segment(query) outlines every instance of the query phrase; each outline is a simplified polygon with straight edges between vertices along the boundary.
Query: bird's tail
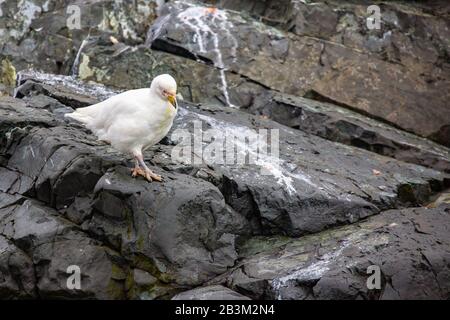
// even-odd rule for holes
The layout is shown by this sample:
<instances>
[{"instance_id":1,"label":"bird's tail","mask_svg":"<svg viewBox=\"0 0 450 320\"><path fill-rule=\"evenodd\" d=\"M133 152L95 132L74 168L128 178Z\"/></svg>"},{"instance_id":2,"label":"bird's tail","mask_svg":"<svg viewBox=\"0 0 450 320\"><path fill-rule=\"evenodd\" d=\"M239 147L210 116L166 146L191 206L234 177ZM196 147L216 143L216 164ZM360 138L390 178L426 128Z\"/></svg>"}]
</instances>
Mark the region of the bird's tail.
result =
<instances>
[{"instance_id":1,"label":"bird's tail","mask_svg":"<svg viewBox=\"0 0 450 320\"><path fill-rule=\"evenodd\" d=\"M85 124L89 123L91 119L91 117L82 113L83 112L75 111L72 113L70 113L63 115L67 118L71 118L76 120Z\"/></svg>"},{"instance_id":2,"label":"bird's tail","mask_svg":"<svg viewBox=\"0 0 450 320\"><path fill-rule=\"evenodd\" d=\"M100 103L98 104L97 104L86 107L76 109L73 113L67 114L65 114L65 117L68 117L76 120L81 122L85 124L89 124L92 122L99 110Z\"/></svg>"}]
</instances>

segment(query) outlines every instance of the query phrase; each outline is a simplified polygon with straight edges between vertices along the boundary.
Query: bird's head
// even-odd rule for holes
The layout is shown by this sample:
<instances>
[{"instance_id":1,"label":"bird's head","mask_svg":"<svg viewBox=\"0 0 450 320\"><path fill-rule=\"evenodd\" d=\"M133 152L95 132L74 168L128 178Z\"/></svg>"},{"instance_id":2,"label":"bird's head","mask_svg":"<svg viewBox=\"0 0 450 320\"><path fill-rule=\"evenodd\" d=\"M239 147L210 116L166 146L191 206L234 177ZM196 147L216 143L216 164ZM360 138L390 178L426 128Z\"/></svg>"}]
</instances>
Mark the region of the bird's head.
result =
<instances>
[{"instance_id":1,"label":"bird's head","mask_svg":"<svg viewBox=\"0 0 450 320\"><path fill-rule=\"evenodd\" d=\"M178 106L176 96L177 90L177 86L176 82L174 78L168 74L163 74L154 78L151 84L150 89L152 90L159 96L163 99L169 101L176 109Z\"/></svg>"}]
</instances>

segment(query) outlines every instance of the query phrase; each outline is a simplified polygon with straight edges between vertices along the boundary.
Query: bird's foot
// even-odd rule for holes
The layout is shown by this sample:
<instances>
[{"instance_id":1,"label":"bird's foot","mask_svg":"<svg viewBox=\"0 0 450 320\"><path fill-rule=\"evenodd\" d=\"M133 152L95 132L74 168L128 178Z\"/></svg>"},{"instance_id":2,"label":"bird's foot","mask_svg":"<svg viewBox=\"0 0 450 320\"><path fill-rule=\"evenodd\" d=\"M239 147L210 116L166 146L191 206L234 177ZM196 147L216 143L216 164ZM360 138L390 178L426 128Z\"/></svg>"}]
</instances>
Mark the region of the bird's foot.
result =
<instances>
[{"instance_id":1,"label":"bird's foot","mask_svg":"<svg viewBox=\"0 0 450 320\"><path fill-rule=\"evenodd\" d=\"M153 181L151 176L143 169L139 168L134 168L132 169L131 170L131 175L134 179L135 178L138 176L142 176L150 182L152 182Z\"/></svg>"},{"instance_id":2,"label":"bird's foot","mask_svg":"<svg viewBox=\"0 0 450 320\"><path fill-rule=\"evenodd\" d=\"M139 167L136 167L131 170L132 176L134 178L138 176L142 176L146 178L146 175L145 170L144 170Z\"/></svg>"},{"instance_id":3,"label":"bird's foot","mask_svg":"<svg viewBox=\"0 0 450 320\"><path fill-rule=\"evenodd\" d=\"M162 181L162 177L152 172L150 169L146 170L139 167L136 167L131 170L132 172L132 177L142 176L148 180L149 182L156 181L160 182Z\"/></svg>"},{"instance_id":4,"label":"bird's foot","mask_svg":"<svg viewBox=\"0 0 450 320\"><path fill-rule=\"evenodd\" d=\"M145 176L147 180L151 182L152 180L160 182L162 181L162 177L161 176L154 173L149 169L147 170L145 170Z\"/></svg>"}]
</instances>

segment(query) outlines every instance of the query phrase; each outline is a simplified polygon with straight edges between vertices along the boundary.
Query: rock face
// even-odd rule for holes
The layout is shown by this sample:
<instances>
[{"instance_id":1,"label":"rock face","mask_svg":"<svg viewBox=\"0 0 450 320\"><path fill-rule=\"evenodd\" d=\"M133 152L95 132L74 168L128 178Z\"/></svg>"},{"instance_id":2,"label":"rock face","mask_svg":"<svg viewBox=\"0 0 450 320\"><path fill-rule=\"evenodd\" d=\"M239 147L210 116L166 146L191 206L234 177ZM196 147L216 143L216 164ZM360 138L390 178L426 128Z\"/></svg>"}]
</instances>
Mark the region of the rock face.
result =
<instances>
[{"instance_id":1,"label":"rock face","mask_svg":"<svg viewBox=\"0 0 450 320\"><path fill-rule=\"evenodd\" d=\"M368 3L349 1L265 1L206 0L197 2L148 0L128 1L5 1L0 2L0 298L124 299L450 299L450 257L448 189L450 185L450 111L448 107L450 76L449 7L446 1L408 3L399 1L378 2L381 12L381 29L367 30ZM65 119L64 114L100 101L124 90L148 86L154 76L170 72L177 80L181 104L172 130L162 142L146 151L145 156L153 171L165 177L163 183L151 183L130 177L131 159L98 140L79 123ZM368 289L368 268L380 271L380 289ZM266 137L264 153L256 134Z\"/></svg>"},{"instance_id":2,"label":"rock face","mask_svg":"<svg viewBox=\"0 0 450 320\"><path fill-rule=\"evenodd\" d=\"M20 99L2 98L0 130L3 138L1 146L1 197L0 234L4 239L5 255L14 255L25 261L34 272L32 277L28 269L21 269L19 278L7 272L1 287L5 297L32 296L66 298L166 298L181 290L201 285L225 273L238 262L239 243L254 236L273 235L301 236L310 233L321 232L335 225L350 224L367 217L400 206L425 204L430 196L449 185L449 176L445 173L398 161L359 149L335 143L228 107L182 104L172 132L164 144L153 147L145 156L157 166L152 169L163 174L165 182L152 184L131 177L127 158L97 140L86 129L63 119L63 114L114 93L101 86L87 85L71 78L30 72L21 74L22 82L16 94ZM258 128L278 129L280 166L274 167L275 157L269 152L253 164L241 165L237 163L222 165L209 161L205 151L191 150L189 157L176 160L173 155L181 131L194 140L193 131L196 126L224 133L226 138L240 136ZM66 287L69 265L79 266L82 274L82 289L73 291ZM241 152L254 153L250 147L231 140ZM3 269L12 270L7 264Z\"/></svg>"},{"instance_id":3,"label":"rock face","mask_svg":"<svg viewBox=\"0 0 450 320\"><path fill-rule=\"evenodd\" d=\"M82 79L93 80L122 88L146 87L154 74L167 70L175 74L182 84L184 96L194 102L220 102L225 105L252 106L258 109L256 101L271 90L302 96L316 96L383 120L405 130L450 146L450 112L447 106L450 68L448 61L450 46L448 38L448 6L445 0L423 4L395 2L380 3L381 28L372 30L367 29L368 3L333 1L311 3L298 1L263 1L205 0L205 5L171 1L164 5L159 1L143 0L130 2L106 0L83 3L72 1L55 1L43 4L39 1L28 0L16 5L16 1L4 1L0 6L2 13L0 59L7 75L13 73L9 63L17 71L33 65L50 73L78 74ZM216 5L225 9L219 9L206 5Z\"/></svg>"},{"instance_id":4,"label":"rock face","mask_svg":"<svg viewBox=\"0 0 450 320\"><path fill-rule=\"evenodd\" d=\"M83 47L98 38L108 39L112 35L119 41L123 41L127 43L139 43L144 41L142 37L148 27L156 17L157 1L147 0L142 0L130 2L106 0L85 2L61 0L44 2L36 0L14 1L2 1L0 7L1 12L0 37L2 45L0 49L0 56L11 57L16 69L21 70L31 64L49 72L58 73L68 73L77 70L77 52Z\"/></svg>"},{"instance_id":5,"label":"rock face","mask_svg":"<svg viewBox=\"0 0 450 320\"><path fill-rule=\"evenodd\" d=\"M450 271L448 264L450 257L448 228L450 205L443 205L435 209L417 208L386 211L364 222L345 227L329 230L318 234L297 239L276 238L264 239L255 238L244 244L240 253L243 259L229 274L213 282L223 282L232 288L250 297L257 299L426 299L447 299L450 295ZM380 289L369 289L367 283L372 284L370 277L377 268L380 272Z\"/></svg>"},{"instance_id":6,"label":"rock face","mask_svg":"<svg viewBox=\"0 0 450 320\"><path fill-rule=\"evenodd\" d=\"M338 53L341 61L332 65L340 75L326 71L326 77L318 80L320 84L312 90L326 97L384 119L406 129L423 135L422 128L418 130L418 122L426 120L419 114L425 109L435 114L431 117L440 117L441 113L424 100L415 102L423 106L412 111L410 102L415 99L414 94L422 89L430 95L437 81L444 85L449 81L448 56L450 43L444 35L449 26L448 16L450 7L446 1L430 1L426 3L405 3L394 1L379 3L381 18L381 28L377 30L368 30L366 24L368 2L363 1L358 4L339 1L315 1L313 5L306 2L286 1L246 1L244 5L240 1L226 0L204 1L225 8L246 12L266 23L301 37L310 37L322 42L324 47L321 57L325 58L322 62L324 67L328 67L328 53L334 50L332 45L337 44L344 48L353 49L353 53L342 55ZM400 78L402 73L409 74L413 82L412 86L389 82L390 75L385 75L384 68L398 74ZM448 124L444 124L435 134L434 139L448 146L450 139L448 135ZM399 91L407 103L403 112L397 106L389 107L390 103L399 104L398 95ZM369 65L360 65L356 60L359 53L368 54ZM372 99L380 88L385 98ZM391 91L378 87L381 82L392 87ZM354 67L358 70L357 74L348 74ZM394 70L392 64L398 64L402 68ZM384 99L389 100L390 93L393 99L385 105ZM406 95L402 88L410 87ZM444 110L447 120L449 115ZM436 124L434 119L429 124ZM352 98L346 100L345 95ZM362 78L358 76L366 77L365 82ZM379 76L378 71L384 75Z\"/></svg>"},{"instance_id":7,"label":"rock face","mask_svg":"<svg viewBox=\"0 0 450 320\"><path fill-rule=\"evenodd\" d=\"M450 172L450 149L431 141L397 129L382 122L367 117L347 109L331 104L285 94L274 93L267 102L256 108L251 107L249 111L266 116L278 122L294 128L299 129L326 139L358 147L401 160L437 169L446 172Z\"/></svg>"},{"instance_id":8,"label":"rock face","mask_svg":"<svg viewBox=\"0 0 450 320\"><path fill-rule=\"evenodd\" d=\"M234 13L181 3L176 3L167 10L171 23L163 23L166 17L161 17L150 34L150 40L153 48L174 52L187 51L199 59L209 61L219 69L231 71L266 87L286 93L301 95L312 93L389 122L404 129L449 145L450 138L448 131L450 112L448 105L449 67L447 58L450 48L448 40L444 35L448 27L448 19L431 15L418 7L412 12L397 4L386 4L381 7L384 19L382 29L367 33L366 20L366 5L333 4L303 5L297 9L296 23L292 33L287 33ZM331 28L327 30L313 27L323 25ZM191 26L190 33L179 25ZM405 35L405 30L410 30L412 40ZM229 82L228 87L238 86Z\"/></svg>"}]
</instances>

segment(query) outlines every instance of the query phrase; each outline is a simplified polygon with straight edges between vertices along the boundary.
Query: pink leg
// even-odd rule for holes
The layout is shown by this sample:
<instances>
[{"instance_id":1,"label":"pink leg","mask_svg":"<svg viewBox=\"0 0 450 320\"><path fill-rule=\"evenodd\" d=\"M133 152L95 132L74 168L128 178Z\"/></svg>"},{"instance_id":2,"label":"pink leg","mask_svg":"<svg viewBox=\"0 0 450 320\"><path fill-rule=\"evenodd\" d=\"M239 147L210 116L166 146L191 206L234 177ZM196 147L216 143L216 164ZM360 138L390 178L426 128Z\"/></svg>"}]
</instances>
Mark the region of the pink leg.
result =
<instances>
[{"instance_id":1,"label":"pink leg","mask_svg":"<svg viewBox=\"0 0 450 320\"><path fill-rule=\"evenodd\" d=\"M132 171L132 176L134 177L138 175L142 175L143 176L150 182L154 181L152 180L158 181L162 181L162 177L161 176L154 173L148 168L143 159L143 157L142 152L136 152L134 155L136 160L136 164L134 169Z\"/></svg>"}]
</instances>

